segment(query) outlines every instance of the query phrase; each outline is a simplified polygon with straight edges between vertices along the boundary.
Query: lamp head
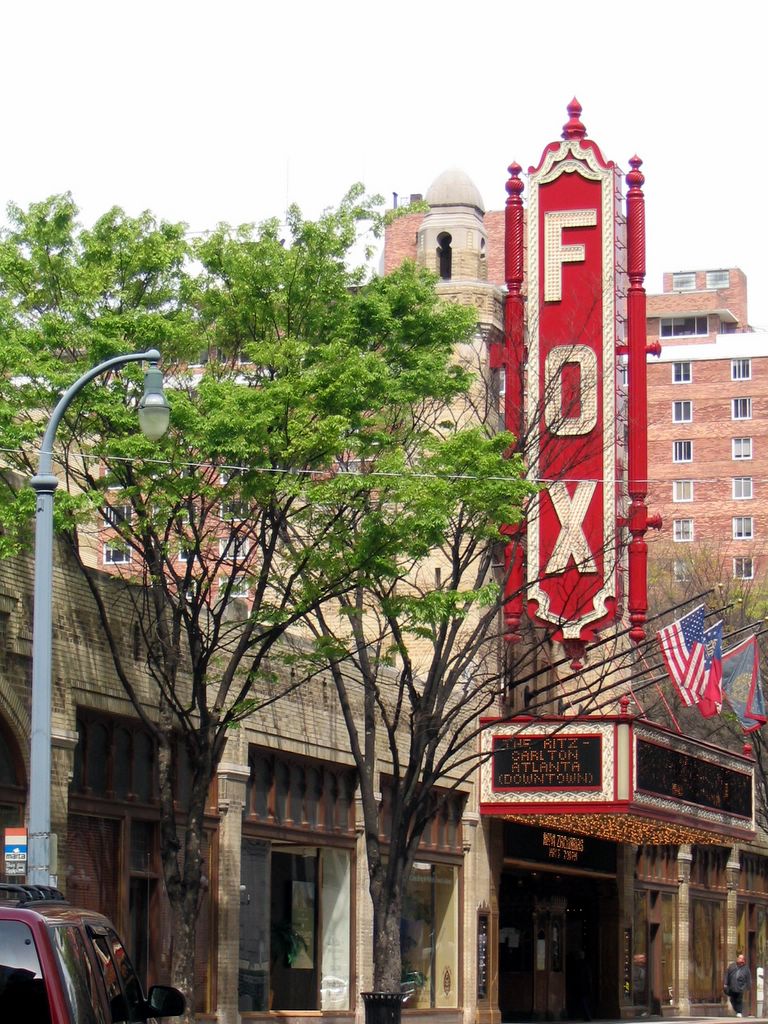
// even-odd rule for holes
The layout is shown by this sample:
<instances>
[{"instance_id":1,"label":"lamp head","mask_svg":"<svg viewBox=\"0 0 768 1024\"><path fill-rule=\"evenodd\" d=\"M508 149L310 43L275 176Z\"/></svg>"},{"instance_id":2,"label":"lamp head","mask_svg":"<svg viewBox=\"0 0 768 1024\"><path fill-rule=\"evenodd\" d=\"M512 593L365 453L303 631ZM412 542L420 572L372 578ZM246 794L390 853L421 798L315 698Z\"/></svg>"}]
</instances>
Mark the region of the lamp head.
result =
<instances>
[{"instance_id":1,"label":"lamp head","mask_svg":"<svg viewBox=\"0 0 768 1024\"><path fill-rule=\"evenodd\" d=\"M144 386L144 393L139 403L138 410L139 423L144 436L153 441L159 440L165 433L169 425L170 409L163 391L163 374L154 362L145 373Z\"/></svg>"}]
</instances>

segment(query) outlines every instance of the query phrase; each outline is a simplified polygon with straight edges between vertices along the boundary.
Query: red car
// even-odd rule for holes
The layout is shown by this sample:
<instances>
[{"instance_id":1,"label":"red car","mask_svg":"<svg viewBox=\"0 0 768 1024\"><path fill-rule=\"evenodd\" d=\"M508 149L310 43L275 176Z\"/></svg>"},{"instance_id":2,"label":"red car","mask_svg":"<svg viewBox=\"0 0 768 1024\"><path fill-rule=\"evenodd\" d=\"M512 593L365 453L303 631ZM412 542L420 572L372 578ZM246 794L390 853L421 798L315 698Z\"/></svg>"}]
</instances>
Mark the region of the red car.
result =
<instances>
[{"instance_id":1,"label":"red car","mask_svg":"<svg viewBox=\"0 0 768 1024\"><path fill-rule=\"evenodd\" d=\"M131 1024L180 1015L184 1012L184 998L178 990L167 986L152 986L146 998L124 947L109 920L100 914L70 906L58 891L36 886L0 885L0 1022L28 1021L32 1024Z\"/></svg>"}]
</instances>

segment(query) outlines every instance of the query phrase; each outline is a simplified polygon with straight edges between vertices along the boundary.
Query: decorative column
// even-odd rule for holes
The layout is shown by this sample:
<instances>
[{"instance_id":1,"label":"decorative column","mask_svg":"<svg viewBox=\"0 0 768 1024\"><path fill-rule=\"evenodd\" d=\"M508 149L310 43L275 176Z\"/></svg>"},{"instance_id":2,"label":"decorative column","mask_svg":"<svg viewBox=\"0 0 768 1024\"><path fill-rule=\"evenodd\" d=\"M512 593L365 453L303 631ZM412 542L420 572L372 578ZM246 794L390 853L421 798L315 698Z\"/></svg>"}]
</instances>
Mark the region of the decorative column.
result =
<instances>
[{"instance_id":1,"label":"decorative column","mask_svg":"<svg viewBox=\"0 0 768 1024\"><path fill-rule=\"evenodd\" d=\"M635 882L635 868L638 846L633 844L617 844L617 880L619 911L616 923L616 941L620 954L618 959L619 981L617 988L621 993L621 1003L620 1012L624 1015L625 1009L633 1005L632 976Z\"/></svg>"},{"instance_id":2,"label":"decorative column","mask_svg":"<svg viewBox=\"0 0 768 1024\"><path fill-rule=\"evenodd\" d=\"M350 1008L355 1010L355 1024L363 1024L366 1018L365 1009L360 993L371 991L373 987L373 940L374 929L373 906L369 888L369 874L362 802L359 793L355 798L355 834L356 842L355 851L357 868L356 872L355 913L354 917L356 960L353 971L356 981L356 990L350 993ZM380 775L377 770L374 782L374 800L381 807L382 797L380 786Z\"/></svg>"},{"instance_id":3,"label":"decorative column","mask_svg":"<svg viewBox=\"0 0 768 1024\"><path fill-rule=\"evenodd\" d=\"M726 883L727 887L726 910L726 932L725 965L735 960L738 951L738 895L740 868L739 848L735 846L730 849L729 856L726 866ZM754 963L750 967L754 972Z\"/></svg>"},{"instance_id":4,"label":"decorative column","mask_svg":"<svg viewBox=\"0 0 768 1024\"><path fill-rule=\"evenodd\" d=\"M628 487L630 502L628 513L628 526L631 537L628 547L628 609L631 626L629 637L637 643L645 638L644 626L648 606L647 591L647 546L644 538L648 527L659 528L662 521L657 517L650 517L645 503L648 489L647 422L647 340L646 295L643 285L646 269L645 234L644 177L639 168L643 164L639 157L633 156L629 161L632 169L625 178L629 189L627 196L627 251L629 286L627 302L628 328L628 412Z\"/></svg>"},{"instance_id":5,"label":"decorative column","mask_svg":"<svg viewBox=\"0 0 768 1024\"><path fill-rule=\"evenodd\" d=\"M524 444L524 407L523 403L524 381L524 301L522 290L524 275L524 214L522 198L524 183L519 179L523 168L514 161L508 168L510 176L506 184L507 198L505 209L505 276L507 288L505 303L505 339L502 359L505 378L505 429L515 435L517 451L522 451ZM506 525L502 532L509 538L505 550L505 601L504 606L505 640L518 641L523 607L524 585L523 540L525 529L523 523Z\"/></svg>"},{"instance_id":6,"label":"decorative column","mask_svg":"<svg viewBox=\"0 0 768 1024\"><path fill-rule=\"evenodd\" d=\"M478 829L480 822L480 814L474 809L465 809L461 821L463 862L463 947L466 951L463 968L459 968L463 983L463 1019L466 1024L479 1020L478 988L479 976L478 951L480 940L478 922L478 908L481 904L481 895L488 894L488 861L483 851L478 857ZM487 984L487 929L483 940L486 945L485 958L483 965L484 980ZM486 923L490 925L485 904Z\"/></svg>"},{"instance_id":7,"label":"decorative column","mask_svg":"<svg viewBox=\"0 0 768 1024\"><path fill-rule=\"evenodd\" d=\"M677 924L677 1011L679 1016L688 1016L691 1011L689 984L690 952L690 879L692 859L691 845L684 845L679 848L678 857L678 901Z\"/></svg>"},{"instance_id":8,"label":"decorative column","mask_svg":"<svg viewBox=\"0 0 768 1024\"><path fill-rule=\"evenodd\" d=\"M218 809L220 817L218 837L218 948L217 1021L221 1024L240 1024L238 1004L240 917L241 851L243 809L246 802L246 788L250 773L250 765L231 762L221 762L218 771Z\"/></svg>"}]
</instances>

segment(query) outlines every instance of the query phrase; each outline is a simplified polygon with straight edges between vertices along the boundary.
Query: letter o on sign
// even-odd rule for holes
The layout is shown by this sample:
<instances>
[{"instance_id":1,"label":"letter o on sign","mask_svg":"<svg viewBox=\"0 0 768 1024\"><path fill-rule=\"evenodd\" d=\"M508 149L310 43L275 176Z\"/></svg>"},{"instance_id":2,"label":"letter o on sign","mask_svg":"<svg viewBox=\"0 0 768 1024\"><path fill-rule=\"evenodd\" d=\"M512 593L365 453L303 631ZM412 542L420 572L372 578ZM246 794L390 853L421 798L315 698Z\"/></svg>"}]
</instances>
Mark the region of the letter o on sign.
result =
<instances>
[{"instance_id":1,"label":"letter o on sign","mask_svg":"<svg viewBox=\"0 0 768 1024\"><path fill-rule=\"evenodd\" d=\"M554 348L546 356L544 387L544 416L546 425L552 436L570 436L586 434L596 427L598 407L597 394L598 375L597 356L591 348L583 345L567 345ZM563 401L563 368L569 364L577 364L579 371L580 390L578 416L569 416Z\"/></svg>"}]
</instances>

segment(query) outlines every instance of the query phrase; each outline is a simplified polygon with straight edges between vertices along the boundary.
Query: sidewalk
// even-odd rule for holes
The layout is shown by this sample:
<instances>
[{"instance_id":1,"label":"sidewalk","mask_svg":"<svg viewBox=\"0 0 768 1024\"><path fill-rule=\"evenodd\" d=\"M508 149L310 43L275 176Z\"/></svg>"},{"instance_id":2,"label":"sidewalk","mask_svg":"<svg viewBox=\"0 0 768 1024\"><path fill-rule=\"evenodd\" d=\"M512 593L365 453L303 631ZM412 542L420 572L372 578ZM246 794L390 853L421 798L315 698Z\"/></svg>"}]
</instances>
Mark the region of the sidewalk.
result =
<instances>
[{"instance_id":1,"label":"sidewalk","mask_svg":"<svg viewBox=\"0 0 768 1024\"><path fill-rule=\"evenodd\" d=\"M663 1016L652 1014L646 1014L634 1017L620 1018L604 1018L596 1017L592 1018L592 1024L656 1024L661 1022L668 1024L710 1024L733 1024L737 1018L734 1013L715 1016ZM743 1020L755 1024L768 1024L768 1017L758 1017L745 1014ZM558 1024L584 1024L583 1018L563 1020ZM516 1020L513 1024L545 1024L541 1021L530 1021Z\"/></svg>"},{"instance_id":2,"label":"sidewalk","mask_svg":"<svg viewBox=\"0 0 768 1024\"><path fill-rule=\"evenodd\" d=\"M731 1013L718 1016L663 1016L648 1014L635 1017L612 1019L594 1017L592 1024L655 1024L660 1021L666 1024L703 1024L732 1024L737 1019L735 1014ZM745 1014L742 1019L753 1024L768 1024L768 1018L752 1016ZM584 1024L582 1017L567 1021L562 1021L561 1024ZM526 1021L516 1021L515 1024L542 1024L542 1022Z\"/></svg>"}]
</instances>

